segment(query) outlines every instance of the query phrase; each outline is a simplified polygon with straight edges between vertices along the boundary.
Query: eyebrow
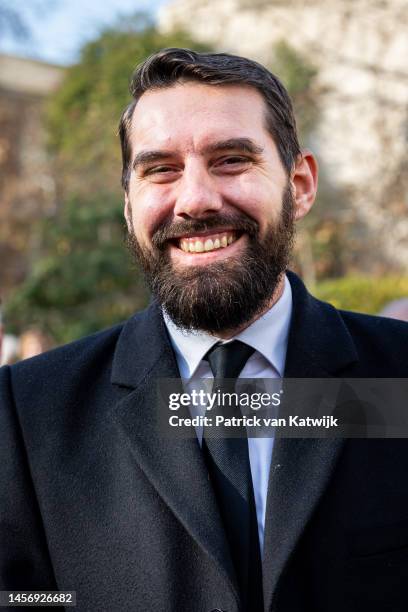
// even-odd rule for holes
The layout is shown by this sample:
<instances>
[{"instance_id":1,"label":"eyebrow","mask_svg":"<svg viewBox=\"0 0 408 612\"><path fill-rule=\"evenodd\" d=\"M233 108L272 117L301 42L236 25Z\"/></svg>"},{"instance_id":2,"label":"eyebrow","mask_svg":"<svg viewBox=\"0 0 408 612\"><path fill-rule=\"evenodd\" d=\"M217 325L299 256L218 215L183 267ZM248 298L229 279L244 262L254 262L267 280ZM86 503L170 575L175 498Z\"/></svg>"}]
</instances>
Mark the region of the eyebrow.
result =
<instances>
[{"instance_id":1,"label":"eyebrow","mask_svg":"<svg viewBox=\"0 0 408 612\"><path fill-rule=\"evenodd\" d=\"M231 150L236 150L256 155L261 155L264 149L258 145L252 140L248 138L234 138L212 143L204 147L202 152L205 154L220 152ZM133 170L140 166L144 166L150 163L164 160L174 155L174 152L167 150L152 150L148 151L140 151L135 157L133 163Z\"/></svg>"},{"instance_id":2,"label":"eyebrow","mask_svg":"<svg viewBox=\"0 0 408 612\"><path fill-rule=\"evenodd\" d=\"M248 138L234 138L230 139L213 143L204 148L204 153L209 153L220 152L235 149L244 152L250 153L255 155L259 155L263 152L263 148L258 145L252 140Z\"/></svg>"}]
</instances>

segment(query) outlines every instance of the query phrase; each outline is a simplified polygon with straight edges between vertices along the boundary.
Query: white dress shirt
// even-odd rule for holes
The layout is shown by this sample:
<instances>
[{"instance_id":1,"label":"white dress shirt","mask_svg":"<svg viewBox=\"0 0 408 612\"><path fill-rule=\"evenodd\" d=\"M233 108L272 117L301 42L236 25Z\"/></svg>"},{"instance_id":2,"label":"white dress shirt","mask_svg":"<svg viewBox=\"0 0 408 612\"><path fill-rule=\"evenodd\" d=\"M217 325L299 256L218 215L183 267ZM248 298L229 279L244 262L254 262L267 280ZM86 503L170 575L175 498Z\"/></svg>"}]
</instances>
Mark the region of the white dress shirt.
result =
<instances>
[{"instance_id":1,"label":"white dress shirt","mask_svg":"<svg viewBox=\"0 0 408 612\"><path fill-rule=\"evenodd\" d=\"M285 275L284 290L279 300L264 314L248 327L227 342L238 339L255 349L238 378L281 378L284 372L289 328L292 310L292 294L289 281ZM201 331L187 332L177 327L164 311L164 318L176 356L181 377L186 391L199 390L205 387L203 379L214 379L208 361L202 359L211 347L218 342L226 341ZM274 441L273 437L263 438L248 438L249 456L256 507L259 537L261 550L263 549L266 506L269 474ZM191 408L192 416L205 414L205 405ZM203 431L203 427L196 427L197 438L201 446ZM204 390L209 391L208 387Z\"/></svg>"}]
</instances>

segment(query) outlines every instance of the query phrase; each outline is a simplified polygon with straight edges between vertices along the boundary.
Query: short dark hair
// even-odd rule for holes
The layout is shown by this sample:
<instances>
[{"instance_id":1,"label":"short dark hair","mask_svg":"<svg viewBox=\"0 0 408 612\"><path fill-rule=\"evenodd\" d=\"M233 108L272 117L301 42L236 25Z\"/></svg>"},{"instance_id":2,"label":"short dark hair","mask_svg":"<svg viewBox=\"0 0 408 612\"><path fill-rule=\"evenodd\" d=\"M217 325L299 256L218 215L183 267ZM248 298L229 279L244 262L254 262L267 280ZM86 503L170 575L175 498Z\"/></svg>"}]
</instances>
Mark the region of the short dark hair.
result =
<instances>
[{"instance_id":1,"label":"short dark hair","mask_svg":"<svg viewBox=\"0 0 408 612\"><path fill-rule=\"evenodd\" d=\"M169 48L154 53L136 68L131 80L130 89L133 99L123 113L119 125L122 153L122 186L127 192L130 174L131 150L129 140L129 131L135 106L145 91L169 87L179 82L193 81L216 86L235 84L247 85L256 89L262 94L267 106L267 128L271 134L277 147L282 162L288 173L293 167L300 152L295 119L292 104L287 91L278 78L262 65L250 59L225 53L198 53L187 49Z\"/></svg>"}]
</instances>

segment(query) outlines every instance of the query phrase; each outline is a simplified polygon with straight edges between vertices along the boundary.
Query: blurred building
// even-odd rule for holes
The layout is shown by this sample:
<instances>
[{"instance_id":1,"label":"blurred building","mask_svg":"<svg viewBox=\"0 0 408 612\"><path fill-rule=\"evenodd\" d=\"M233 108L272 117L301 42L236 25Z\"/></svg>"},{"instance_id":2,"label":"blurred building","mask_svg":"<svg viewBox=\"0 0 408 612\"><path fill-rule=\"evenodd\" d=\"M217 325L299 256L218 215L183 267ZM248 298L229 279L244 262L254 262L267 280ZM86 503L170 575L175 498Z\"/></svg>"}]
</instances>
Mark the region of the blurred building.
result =
<instances>
[{"instance_id":1,"label":"blurred building","mask_svg":"<svg viewBox=\"0 0 408 612\"><path fill-rule=\"evenodd\" d=\"M36 249L36 234L33 230L34 224L38 217L51 212L55 206L56 196L51 163L46 151L46 138L43 121L44 103L48 94L56 89L63 75L63 68L32 60L0 54L0 259L1 263L0 292L2 296L6 295L9 289L24 278L29 264L27 253Z\"/></svg>"},{"instance_id":2,"label":"blurred building","mask_svg":"<svg viewBox=\"0 0 408 612\"><path fill-rule=\"evenodd\" d=\"M356 253L360 247L358 266L362 271L380 272L390 269L406 272L408 261L408 15L406 0L223 0L210 2L206 0L173 0L160 11L160 30L167 32L182 28L201 41L210 43L220 50L246 55L273 67L272 52L275 44L284 40L317 67L319 99L321 111L319 124L310 144L324 164L330 180L340 188L351 204L352 225L361 229L361 237L357 232Z\"/></svg>"}]
</instances>

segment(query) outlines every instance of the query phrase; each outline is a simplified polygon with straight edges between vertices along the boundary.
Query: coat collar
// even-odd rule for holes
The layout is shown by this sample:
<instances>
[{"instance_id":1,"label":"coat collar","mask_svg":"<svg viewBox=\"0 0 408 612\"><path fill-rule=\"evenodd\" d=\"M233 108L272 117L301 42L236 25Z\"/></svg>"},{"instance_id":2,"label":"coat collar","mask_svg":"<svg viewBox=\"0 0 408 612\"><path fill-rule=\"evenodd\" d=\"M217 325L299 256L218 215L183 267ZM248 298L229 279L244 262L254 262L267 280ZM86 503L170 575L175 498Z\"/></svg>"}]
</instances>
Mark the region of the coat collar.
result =
<instances>
[{"instance_id":1,"label":"coat collar","mask_svg":"<svg viewBox=\"0 0 408 612\"><path fill-rule=\"evenodd\" d=\"M115 385L131 389L113 410L112 415L128 439L132 453L147 477L185 529L218 566L235 598L239 601L238 588L225 533L199 445L193 427L190 439L177 439L162 437L159 421L156 381L162 378L180 378L178 368L159 306L154 302L148 309L128 321L123 329L118 341L113 363L111 381ZM186 411L184 416L190 416Z\"/></svg>"},{"instance_id":2,"label":"coat collar","mask_svg":"<svg viewBox=\"0 0 408 612\"><path fill-rule=\"evenodd\" d=\"M112 368L111 383L130 388L137 388L140 384L149 374L151 370L156 369L156 375L170 378L179 376L177 365L173 351L171 347L161 310L158 304L154 301L147 309L135 315L125 323L117 343Z\"/></svg>"},{"instance_id":3,"label":"coat collar","mask_svg":"<svg viewBox=\"0 0 408 612\"><path fill-rule=\"evenodd\" d=\"M302 281L293 272L288 272L288 277L291 284L293 299L293 309L289 335L285 369L285 377L294 378L316 378L337 375L340 370L358 359L357 354L353 340L338 311L329 304L318 300L308 293Z\"/></svg>"},{"instance_id":4,"label":"coat collar","mask_svg":"<svg viewBox=\"0 0 408 612\"><path fill-rule=\"evenodd\" d=\"M238 597L234 572L219 514L194 432L190 440L169 440L160 436L156 411L155 381L159 378L178 378L179 374L176 361L159 306L154 301L147 310L131 318L125 325L119 338L114 357L111 380L113 384L128 388L128 392L111 413L126 435L135 458L163 499L191 535L218 565L234 595ZM269 482L265 532L264 563L264 585L266 610L270 609L282 573L329 481L342 447L342 440L300 440L276 439ZM331 306L312 297L296 275L288 273L293 295L293 306L285 368L285 377L320 378L335 376L349 364L357 360L357 354L351 337L338 312Z\"/></svg>"}]
</instances>

